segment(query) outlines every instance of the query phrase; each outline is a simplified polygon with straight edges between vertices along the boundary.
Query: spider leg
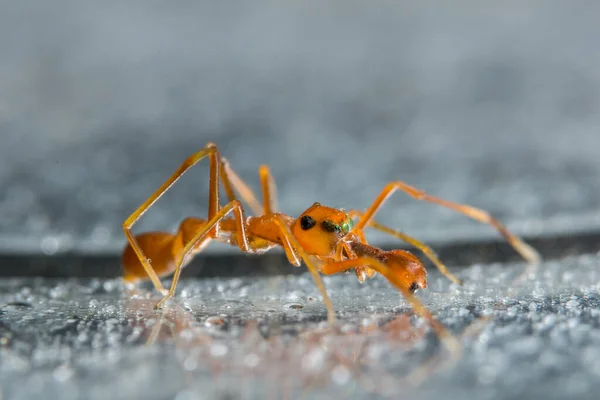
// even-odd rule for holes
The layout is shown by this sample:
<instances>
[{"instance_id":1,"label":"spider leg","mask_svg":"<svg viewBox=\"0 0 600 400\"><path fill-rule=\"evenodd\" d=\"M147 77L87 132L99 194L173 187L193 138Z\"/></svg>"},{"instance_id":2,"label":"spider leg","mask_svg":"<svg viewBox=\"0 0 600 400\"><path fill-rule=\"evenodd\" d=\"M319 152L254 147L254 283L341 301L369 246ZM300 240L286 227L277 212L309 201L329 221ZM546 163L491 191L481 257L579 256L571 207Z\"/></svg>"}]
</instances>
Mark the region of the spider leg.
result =
<instances>
[{"instance_id":1,"label":"spider leg","mask_svg":"<svg viewBox=\"0 0 600 400\"><path fill-rule=\"evenodd\" d=\"M417 314L426 319L439 337L454 355L460 354L461 350L461 345L450 333L431 313L421 302L402 282L400 278L401 271L392 268L373 257L363 256L358 258L337 262L329 263L324 265L321 270L322 274L330 275L334 274L358 267L367 265L386 277L402 294Z\"/></svg>"},{"instance_id":2,"label":"spider leg","mask_svg":"<svg viewBox=\"0 0 600 400\"><path fill-rule=\"evenodd\" d=\"M218 191L219 185L218 177L219 171L219 166L217 154L218 150L214 144L209 143L206 147L186 159L175 173L149 198L135 211L129 216L122 226L125 234L131 247L139 259L145 271L155 287L160 292L164 295L166 292L158 276L152 267L151 263L136 239L131 230L134 225L166 191L190 169L207 156L209 157L211 166L209 188L209 219L213 218L218 211L219 207L219 195ZM216 236L216 230L212 233Z\"/></svg>"},{"instance_id":3,"label":"spider leg","mask_svg":"<svg viewBox=\"0 0 600 400\"><path fill-rule=\"evenodd\" d=\"M264 208L264 214L270 214L278 212L277 196L276 189L276 185L273 177L268 166L266 165L261 165L259 169L259 173L261 184L263 196Z\"/></svg>"},{"instance_id":4,"label":"spider leg","mask_svg":"<svg viewBox=\"0 0 600 400\"><path fill-rule=\"evenodd\" d=\"M221 178L226 192L230 201L236 199L235 192L237 192L240 196L250 207L256 215L268 215L278 211L276 191L276 186L273 178L267 165L261 165L259 169L259 174L261 185L261 189L263 197L263 205L261 205L251 189L239 176L231 167L229 161L223 157L220 158L223 166Z\"/></svg>"},{"instance_id":5,"label":"spider leg","mask_svg":"<svg viewBox=\"0 0 600 400\"><path fill-rule=\"evenodd\" d=\"M416 199L440 205L460 213L482 223L490 225L496 229L524 259L531 263L536 264L540 262L541 258L538 252L532 247L513 234L497 220L483 210L467 205L452 202L430 195L423 191L409 185L401 181L394 181L385 186L385 187L355 226L353 230L360 232L367 226L376 213L393 193L399 189Z\"/></svg>"},{"instance_id":6,"label":"spider leg","mask_svg":"<svg viewBox=\"0 0 600 400\"><path fill-rule=\"evenodd\" d=\"M170 289L164 297L156 304L155 309L160 309L168 299L174 295L178 281L180 277L182 266L186 263L188 258L196 246L204 241L212 238L210 233L218 224L233 211L236 224L236 232L237 242L242 251L248 252L250 249L246 232L244 212L240 202L235 200L225 206L210 220L198 230L195 234L182 248L177 261Z\"/></svg>"},{"instance_id":7,"label":"spider leg","mask_svg":"<svg viewBox=\"0 0 600 400\"><path fill-rule=\"evenodd\" d=\"M278 215L274 221L280 229L284 238L285 238L291 246L291 251L297 252L305 263L314 280L317 287L321 293L328 313L328 320L331 326L335 325L335 313L333 305L322 280L319 274L319 268L312 258L305 251L297 240L293 235L290 228L284 219Z\"/></svg>"},{"instance_id":8,"label":"spider leg","mask_svg":"<svg viewBox=\"0 0 600 400\"><path fill-rule=\"evenodd\" d=\"M221 173L221 177L224 187L230 202L237 199L235 192L237 192L244 202L248 204L248 205L255 215L262 215L263 211L263 207L257 199L252 190L239 176L232 168L229 162L225 157L221 157L221 162L222 166Z\"/></svg>"}]
</instances>

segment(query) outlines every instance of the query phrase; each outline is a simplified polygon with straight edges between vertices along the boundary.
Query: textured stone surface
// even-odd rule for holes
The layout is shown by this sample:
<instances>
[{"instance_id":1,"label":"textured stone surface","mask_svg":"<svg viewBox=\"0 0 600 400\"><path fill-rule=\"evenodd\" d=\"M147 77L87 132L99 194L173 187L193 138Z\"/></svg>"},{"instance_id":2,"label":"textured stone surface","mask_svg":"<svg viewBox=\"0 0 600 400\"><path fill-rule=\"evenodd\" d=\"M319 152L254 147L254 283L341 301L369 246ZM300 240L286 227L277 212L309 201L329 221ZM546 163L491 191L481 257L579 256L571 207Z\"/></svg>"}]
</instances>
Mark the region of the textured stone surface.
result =
<instances>
[{"instance_id":1,"label":"textured stone surface","mask_svg":"<svg viewBox=\"0 0 600 400\"><path fill-rule=\"evenodd\" d=\"M185 280L180 286L180 295L159 314L151 310L158 295L142 289L132 294L114 280L75 281L42 279L0 280L0 386L5 399L45 398L49 399L102 398L129 399L278 398L287 397L329 398L333 395L360 399L373 392L385 398L439 399L440 392L448 399L504 399L521 398L540 399L589 398L600 389L600 295L600 259L596 256L580 256L542 265L536 277L519 286L511 283L522 270L523 264L477 265L458 271L467 284L458 289L432 270L428 288L418 296L464 344L463 356L449 364L448 354L422 320L410 316L407 304L381 276L362 285L350 274L324 279L338 314L340 333L327 332L323 302L309 275L271 278ZM436 365L423 385L407 384L404 378L422 365Z\"/></svg>"},{"instance_id":2,"label":"textured stone surface","mask_svg":"<svg viewBox=\"0 0 600 400\"><path fill-rule=\"evenodd\" d=\"M270 2L186 3L164 5L155 2L90 4L61 0L48 5L44 2L14 2L4 7L0 17L0 199L0 250L53 253L57 251L117 252L124 243L120 223L160 185L187 156L210 140L217 142L244 178L257 188L256 169L261 162L271 164L280 188L281 209L295 216L314 201L347 208L366 208L388 180L402 179L443 197L487 208L516 231L532 236L596 229L600 226L599 98L600 70L596 39L600 33L597 17L600 5L588 2L547 2L490 4L402 3L383 1L342 5L339 1L310 1L292 6ZM452 214L397 196L379 218L426 240L445 241L495 236L493 231ZM170 229L185 215L205 215L207 165L190 174L146 216L139 228Z\"/></svg>"}]
</instances>

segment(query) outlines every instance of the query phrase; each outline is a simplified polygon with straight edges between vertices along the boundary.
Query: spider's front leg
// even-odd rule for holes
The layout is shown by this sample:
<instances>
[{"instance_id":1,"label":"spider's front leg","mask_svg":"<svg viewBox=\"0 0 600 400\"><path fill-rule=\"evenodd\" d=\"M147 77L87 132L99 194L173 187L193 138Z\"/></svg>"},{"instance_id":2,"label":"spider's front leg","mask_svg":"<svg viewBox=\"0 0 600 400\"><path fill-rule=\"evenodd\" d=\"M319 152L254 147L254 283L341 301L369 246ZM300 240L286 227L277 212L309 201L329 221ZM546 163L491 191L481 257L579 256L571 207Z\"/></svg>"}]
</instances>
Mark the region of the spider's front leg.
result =
<instances>
[{"instance_id":1,"label":"spider's front leg","mask_svg":"<svg viewBox=\"0 0 600 400\"><path fill-rule=\"evenodd\" d=\"M383 205L397 190L401 190L415 199L436 204L455 211L477 221L494 227L524 259L533 264L538 264L541 258L538 252L532 247L510 232L507 228L485 211L468 205L451 202L429 194L405 183L400 181L388 183L373 203L362 216L356 225L355 230L359 232L367 226L378 211Z\"/></svg>"},{"instance_id":2,"label":"spider's front leg","mask_svg":"<svg viewBox=\"0 0 600 400\"><path fill-rule=\"evenodd\" d=\"M285 243L290 246L289 251L298 254L305 263L314 280L317 287L321 293L328 313L328 320L331 326L335 326L335 313L333 305L319 273L319 267L314 260L304 249L293 234L287 223L279 214L274 220L276 225L277 225L285 239Z\"/></svg>"},{"instance_id":3,"label":"spider's front leg","mask_svg":"<svg viewBox=\"0 0 600 400\"><path fill-rule=\"evenodd\" d=\"M445 344L451 352L455 355L459 354L461 350L461 345L451 334L431 313L414 294L418 286L423 287L424 284L414 278L414 273L409 273L408 269L412 268L416 258L407 252L400 251L391 257L385 252L388 256L388 264L384 263L374 256L364 256L339 262L328 263L322 267L321 272L327 275L336 274L351 269L362 266L368 266L381 274L402 293L403 297L408 301L415 312L428 321L431 326L438 336Z\"/></svg>"}]
</instances>

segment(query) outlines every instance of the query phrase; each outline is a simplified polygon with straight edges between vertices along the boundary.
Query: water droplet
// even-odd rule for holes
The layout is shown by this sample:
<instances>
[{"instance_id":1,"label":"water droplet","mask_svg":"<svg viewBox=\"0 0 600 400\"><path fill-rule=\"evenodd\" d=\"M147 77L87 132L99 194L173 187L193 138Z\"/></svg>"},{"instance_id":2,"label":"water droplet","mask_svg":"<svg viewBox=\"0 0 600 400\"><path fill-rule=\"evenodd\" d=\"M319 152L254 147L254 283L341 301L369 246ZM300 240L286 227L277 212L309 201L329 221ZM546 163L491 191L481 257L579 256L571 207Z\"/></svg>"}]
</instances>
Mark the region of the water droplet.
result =
<instances>
[{"instance_id":1,"label":"water droplet","mask_svg":"<svg viewBox=\"0 0 600 400\"><path fill-rule=\"evenodd\" d=\"M229 281L229 285L231 289L239 289L243 284L243 280L239 278L234 278Z\"/></svg>"},{"instance_id":2,"label":"water droplet","mask_svg":"<svg viewBox=\"0 0 600 400\"><path fill-rule=\"evenodd\" d=\"M325 357L324 351L320 348L315 348L312 350L302 358L301 364L303 369L307 371L314 372L318 372L322 368L324 363Z\"/></svg>"},{"instance_id":3,"label":"water droplet","mask_svg":"<svg viewBox=\"0 0 600 400\"><path fill-rule=\"evenodd\" d=\"M335 383L341 386L346 384L349 380L351 375L350 376L350 372L345 366L341 365L336 365L338 366L334 367L331 373L332 379Z\"/></svg>"},{"instance_id":4,"label":"water droplet","mask_svg":"<svg viewBox=\"0 0 600 400\"><path fill-rule=\"evenodd\" d=\"M257 367L260 362L260 357L252 352L244 357L244 361L247 366L251 368Z\"/></svg>"},{"instance_id":5,"label":"water droplet","mask_svg":"<svg viewBox=\"0 0 600 400\"><path fill-rule=\"evenodd\" d=\"M221 343L215 343L210 346L210 352L212 356L216 357L220 357L225 356L228 352L228 347L225 345Z\"/></svg>"},{"instance_id":6,"label":"water droplet","mask_svg":"<svg viewBox=\"0 0 600 400\"><path fill-rule=\"evenodd\" d=\"M41 240L40 247L42 252L47 255L53 255L58 251L59 247L59 242L57 237L51 236L52 237L47 237Z\"/></svg>"},{"instance_id":7,"label":"water droplet","mask_svg":"<svg viewBox=\"0 0 600 400\"><path fill-rule=\"evenodd\" d=\"M108 280L103 283L103 287L104 291L109 293L116 289L117 285L115 281L113 280Z\"/></svg>"},{"instance_id":8,"label":"water droplet","mask_svg":"<svg viewBox=\"0 0 600 400\"><path fill-rule=\"evenodd\" d=\"M117 310L115 306L113 305L108 305L103 309L104 313L109 314L115 314ZM115 319L111 319L113 320L112 321L115 321L119 322ZM110 321L111 321L111 320L108 320L107 323Z\"/></svg>"},{"instance_id":9,"label":"water droplet","mask_svg":"<svg viewBox=\"0 0 600 400\"><path fill-rule=\"evenodd\" d=\"M576 309L579 307L579 303L577 300L573 299L569 301L564 305L569 309Z\"/></svg>"},{"instance_id":10,"label":"water droplet","mask_svg":"<svg viewBox=\"0 0 600 400\"><path fill-rule=\"evenodd\" d=\"M62 365L58 367L53 371L53 378L59 382L64 382L68 380L73 376L74 372L72 368L68 365Z\"/></svg>"}]
</instances>

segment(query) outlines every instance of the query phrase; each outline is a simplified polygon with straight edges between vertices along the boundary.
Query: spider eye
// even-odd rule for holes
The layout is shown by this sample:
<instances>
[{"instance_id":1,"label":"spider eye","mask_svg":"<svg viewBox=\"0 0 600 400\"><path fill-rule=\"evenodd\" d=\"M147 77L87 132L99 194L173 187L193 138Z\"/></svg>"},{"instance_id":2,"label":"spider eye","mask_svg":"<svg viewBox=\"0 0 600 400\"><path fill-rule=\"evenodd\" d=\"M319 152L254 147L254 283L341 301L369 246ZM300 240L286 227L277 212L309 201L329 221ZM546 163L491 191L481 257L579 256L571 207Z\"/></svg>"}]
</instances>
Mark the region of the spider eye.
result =
<instances>
[{"instance_id":1,"label":"spider eye","mask_svg":"<svg viewBox=\"0 0 600 400\"><path fill-rule=\"evenodd\" d=\"M341 229L341 227L333 222L328 220L326 220L322 222L322 226L325 231L330 232L339 232Z\"/></svg>"},{"instance_id":2,"label":"spider eye","mask_svg":"<svg viewBox=\"0 0 600 400\"><path fill-rule=\"evenodd\" d=\"M301 217L300 221L300 225L303 230L307 230L315 226L316 225L316 221L311 217L309 215L305 215Z\"/></svg>"},{"instance_id":3,"label":"spider eye","mask_svg":"<svg viewBox=\"0 0 600 400\"><path fill-rule=\"evenodd\" d=\"M349 233L352 229L354 225L354 224L353 220L350 218L342 224L342 230L344 234L345 234Z\"/></svg>"}]
</instances>

